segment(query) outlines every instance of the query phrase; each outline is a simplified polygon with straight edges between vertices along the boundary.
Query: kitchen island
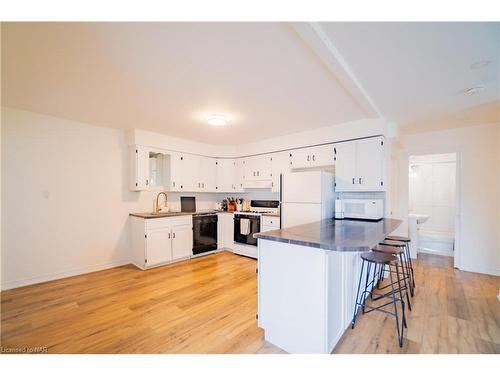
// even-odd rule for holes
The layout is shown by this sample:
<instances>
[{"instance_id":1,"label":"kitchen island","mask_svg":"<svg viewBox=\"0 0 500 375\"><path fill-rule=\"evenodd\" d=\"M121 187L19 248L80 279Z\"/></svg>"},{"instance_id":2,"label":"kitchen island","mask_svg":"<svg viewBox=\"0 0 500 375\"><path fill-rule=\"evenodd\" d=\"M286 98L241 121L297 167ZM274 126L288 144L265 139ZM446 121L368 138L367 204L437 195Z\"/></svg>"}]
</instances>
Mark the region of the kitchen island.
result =
<instances>
[{"instance_id":1,"label":"kitchen island","mask_svg":"<svg viewBox=\"0 0 500 375\"><path fill-rule=\"evenodd\" d=\"M402 221L393 219L383 219L377 222L328 219L313 223L254 234L258 241L258 325L265 330L265 340L291 353L331 353L352 319L360 270L360 254L371 249L399 226Z\"/></svg>"}]
</instances>

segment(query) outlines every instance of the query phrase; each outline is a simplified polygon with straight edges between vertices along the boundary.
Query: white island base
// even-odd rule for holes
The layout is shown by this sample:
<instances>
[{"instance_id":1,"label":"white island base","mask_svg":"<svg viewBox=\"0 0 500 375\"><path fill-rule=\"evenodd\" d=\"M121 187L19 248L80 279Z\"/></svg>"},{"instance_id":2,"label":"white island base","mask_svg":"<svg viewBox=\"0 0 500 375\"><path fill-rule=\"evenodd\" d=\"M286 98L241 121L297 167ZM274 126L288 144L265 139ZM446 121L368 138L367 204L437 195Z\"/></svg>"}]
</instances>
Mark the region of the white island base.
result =
<instances>
[{"instance_id":1,"label":"white island base","mask_svg":"<svg viewBox=\"0 0 500 375\"><path fill-rule=\"evenodd\" d=\"M258 325L264 329L266 341L290 353L331 353L348 326L349 328L353 314L361 265L360 252L346 251L335 251L262 239L258 240Z\"/></svg>"}]
</instances>

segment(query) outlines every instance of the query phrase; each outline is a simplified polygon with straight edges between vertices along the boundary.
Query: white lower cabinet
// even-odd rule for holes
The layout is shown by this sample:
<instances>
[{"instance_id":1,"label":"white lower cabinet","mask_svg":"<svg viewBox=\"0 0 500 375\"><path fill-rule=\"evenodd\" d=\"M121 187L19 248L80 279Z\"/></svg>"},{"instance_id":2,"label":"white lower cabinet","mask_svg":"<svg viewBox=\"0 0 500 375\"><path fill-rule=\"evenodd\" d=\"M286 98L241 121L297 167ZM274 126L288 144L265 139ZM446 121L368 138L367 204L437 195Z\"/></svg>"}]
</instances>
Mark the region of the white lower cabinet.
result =
<instances>
[{"instance_id":1,"label":"white lower cabinet","mask_svg":"<svg viewBox=\"0 0 500 375\"><path fill-rule=\"evenodd\" d=\"M227 248L232 248L234 243L233 236L234 225L233 218L233 214L231 213L224 212L218 214L218 249Z\"/></svg>"},{"instance_id":2,"label":"white lower cabinet","mask_svg":"<svg viewBox=\"0 0 500 375\"><path fill-rule=\"evenodd\" d=\"M184 259L192 256L193 240L193 234L192 223L187 225L175 225L171 228L172 246L171 244L172 252L172 260Z\"/></svg>"},{"instance_id":3,"label":"white lower cabinet","mask_svg":"<svg viewBox=\"0 0 500 375\"><path fill-rule=\"evenodd\" d=\"M188 215L184 216L180 216L164 218L145 219L137 217L131 217L132 247L133 263L138 267L142 269L146 269L165 264L171 262L190 258L192 255L193 237L192 232L192 216Z\"/></svg>"},{"instance_id":4,"label":"white lower cabinet","mask_svg":"<svg viewBox=\"0 0 500 375\"><path fill-rule=\"evenodd\" d=\"M267 216L263 215L261 221L261 232L263 232L273 230L280 229L280 219L279 217L271 216Z\"/></svg>"}]
</instances>

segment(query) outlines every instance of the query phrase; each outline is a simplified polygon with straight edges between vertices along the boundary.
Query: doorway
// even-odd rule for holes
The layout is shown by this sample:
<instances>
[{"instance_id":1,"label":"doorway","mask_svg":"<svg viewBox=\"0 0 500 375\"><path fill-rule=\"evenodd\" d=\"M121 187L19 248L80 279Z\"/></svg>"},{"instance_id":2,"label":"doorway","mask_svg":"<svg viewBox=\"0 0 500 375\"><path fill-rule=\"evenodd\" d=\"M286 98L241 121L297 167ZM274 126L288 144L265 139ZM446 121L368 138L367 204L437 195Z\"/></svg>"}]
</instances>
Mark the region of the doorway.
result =
<instances>
[{"instance_id":1,"label":"doorway","mask_svg":"<svg viewBox=\"0 0 500 375\"><path fill-rule=\"evenodd\" d=\"M457 183L457 154L453 153L441 154L413 155L409 157L409 194L410 232L414 237L416 253L427 253L444 256L455 257L456 251L458 226Z\"/></svg>"}]
</instances>

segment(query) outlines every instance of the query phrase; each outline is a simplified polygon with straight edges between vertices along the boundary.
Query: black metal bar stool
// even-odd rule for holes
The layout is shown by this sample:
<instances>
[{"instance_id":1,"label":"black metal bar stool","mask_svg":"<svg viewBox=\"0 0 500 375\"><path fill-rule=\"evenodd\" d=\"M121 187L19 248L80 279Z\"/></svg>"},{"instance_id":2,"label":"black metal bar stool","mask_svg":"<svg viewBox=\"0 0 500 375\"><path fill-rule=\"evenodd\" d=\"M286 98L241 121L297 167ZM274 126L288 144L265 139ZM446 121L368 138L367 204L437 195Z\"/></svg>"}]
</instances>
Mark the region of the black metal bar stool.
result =
<instances>
[{"instance_id":1,"label":"black metal bar stool","mask_svg":"<svg viewBox=\"0 0 500 375\"><path fill-rule=\"evenodd\" d=\"M392 246L397 246L401 247L404 246L405 251L406 255L408 272L411 276L412 288L411 292L413 297L414 294L415 284L414 272L411 257L409 244L411 241L409 238L400 236L388 236L381 244Z\"/></svg>"},{"instance_id":2,"label":"black metal bar stool","mask_svg":"<svg viewBox=\"0 0 500 375\"><path fill-rule=\"evenodd\" d=\"M376 310L395 316L399 345L401 348L403 345L403 338L404 330L407 326L405 314L405 307L398 264L399 262L397 257L391 254L379 252L367 252L361 254L362 263L356 297L356 301L351 326L354 329L360 306L363 314ZM391 291L382 295L375 292L376 283L377 267L389 267L389 274ZM377 299L385 297L390 301L377 306L367 305L366 302L369 294L373 300L373 295ZM363 279L363 273L366 265L366 273L364 290L361 292L361 286ZM401 318L401 327L400 324L397 302L401 304L402 317ZM393 304L393 313L383 308L387 306ZM393 280L393 273L396 273L396 281ZM373 266L373 276L370 275ZM394 267L394 272L392 272L391 267Z\"/></svg>"},{"instance_id":3,"label":"black metal bar stool","mask_svg":"<svg viewBox=\"0 0 500 375\"><path fill-rule=\"evenodd\" d=\"M401 247L397 247L382 245L378 245L371 249L374 252L388 254L392 255L399 258L400 264L396 267L401 268L402 276L402 281L403 283L401 292L405 291L404 292L408 303L408 307L411 312L410 292L411 294L411 278L406 267L405 252ZM386 268L382 265L379 274L379 282L377 285L381 291L382 290L389 287L390 285L379 287L382 278ZM387 272L394 272L390 268ZM383 299L383 294L382 297L378 297Z\"/></svg>"},{"instance_id":4,"label":"black metal bar stool","mask_svg":"<svg viewBox=\"0 0 500 375\"><path fill-rule=\"evenodd\" d=\"M411 239L407 237L401 236L388 236L387 235L386 240L403 242L406 246L406 251L408 260L410 267L413 284L413 288L415 288L415 280L410 251L410 245Z\"/></svg>"}]
</instances>

